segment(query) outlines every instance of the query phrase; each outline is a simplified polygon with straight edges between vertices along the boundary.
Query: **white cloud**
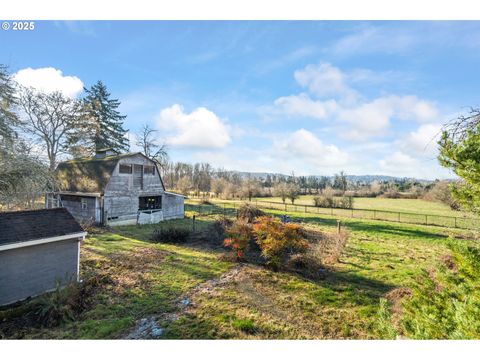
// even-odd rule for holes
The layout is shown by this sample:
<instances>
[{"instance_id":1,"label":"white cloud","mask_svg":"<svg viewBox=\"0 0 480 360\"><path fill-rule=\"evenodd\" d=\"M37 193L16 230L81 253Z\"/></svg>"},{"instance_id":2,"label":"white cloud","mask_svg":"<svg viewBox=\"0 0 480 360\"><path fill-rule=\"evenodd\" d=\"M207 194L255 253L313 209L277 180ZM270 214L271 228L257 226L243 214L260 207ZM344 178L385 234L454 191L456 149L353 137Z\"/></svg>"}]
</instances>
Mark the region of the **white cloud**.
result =
<instances>
[{"instance_id":1,"label":"white cloud","mask_svg":"<svg viewBox=\"0 0 480 360\"><path fill-rule=\"evenodd\" d=\"M365 69L356 69L349 72L344 72L328 63L321 63L317 65L307 65L304 69L295 71L294 76L299 85L308 89L308 93L303 93L280 97L273 102L275 110L270 112L276 115L282 114L319 119L329 119L337 128L337 133L343 138L363 141L373 137L385 135L390 127L392 120L414 121L421 123L430 123L438 119L439 114L435 104L412 95L385 95L366 101L363 96L350 86L349 83L369 82L370 78L374 77L373 82L378 82L380 75Z\"/></svg>"},{"instance_id":2,"label":"white cloud","mask_svg":"<svg viewBox=\"0 0 480 360\"><path fill-rule=\"evenodd\" d=\"M417 177L420 176L421 166L420 162L416 159L407 154L400 151L397 151L392 154L379 161L380 168L387 173L392 175Z\"/></svg>"},{"instance_id":3,"label":"white cloud","mask_svg":"<svg viewBox=\"0 0 480 360\"><path fill-rule=\"evenodd\" d=\"M231 139L227 125L219 119L217 115L211 111L203 107L197 108L190 113L185 113L181 105L176 104L172 106L164 109L160 113L157 119L157 124L160 129L168 131L167 143L176 146L184 146L202 148L222 148L229 144Z\"/></svg>"},{"instance_id":4,"label":"white cloud","mask_svg":"<svg viewBox=\"0 0 480 360\"><path fill-rule=\"evenodd\" d=\"M353 139L364 140L370 137L383 135L389 127L392 119L397 118L401 120L408 120L415 121L420 123L433 120L438 116L438 112L434 105L426 101L419 99L414 96L400 96L392 95L378 98L370 102L364 103L355 107L339 109L338 116L339 120L350 125L343 134L346 138Z\"/></svg>"},{"instance_id":5,"label":"white cloud","mask_svg":"<svg viewBox=\"0 0 480 360\"><path fill-rule=\"evenodd\" d=\"M280 157L297 161L305 161L318 166L341 166L347 163L348 159L348 155L333 145L326 145L312 133L304 129L300 129L279 139L274 140L273 146L275 151Z\"/></svg>"},{"instance_id":6,"label":"white cloud","mask_svg":"<svg viewBox=\"0 0 480 360\"><path fill-rule=\"evenodd\" d=\"M26 68L18 71L13 77L16 82L26 87L31 87L37 90L49 93L56 91L60 91L66 96L71 97L75 97L82 92L84 85L82 81L77 76L64 76L61 70L56 69L52 67L47 67L45 68L39 68L35 69L31 68Z\"/></svg>"},{"instance_id":7,"label":"white cloud","mask_svg":"<svg viewBox=\"0 0 480 360\"><path fill-rule=\"evenodd\" d=\"M303 87L307 88L313 94L319 97L332 96L340 96L343 98L355 98L357 95L356 91L352 89L347 85L346 76L341 70L328 63L321 63L317 65L311 64L306 66L304 69L295 71L294 76L295 80Z\"/></svg>"},{"instance_id":8,"label":"white cloud","mask_svg":"<svg viewBox=\"0 0 480 360\"><path fill-rule=\"evenodd\" d=\"M332 114L337 108L337 104L335 100L319 101L313 100L306 94L303 93L298 95L293 95L277 98L274 103L276 107L281 109L284 112L290 115L295 115L314 118L323 119Z\"/></svg>"},{"instance_id":9,"label":"white cloud","mask_svg":"<svg viewBox=\"0 0 480 360\"><path fill-rule=\"evenodd\" d=\"M435 157L438 151L437 148L437 142L439 138L441 129L441 125L435 124L423 124L415 131L411 132L406 136L398 142L399 147L405 152L414 155L431 157Z\"/></svg>"}]
</instances>

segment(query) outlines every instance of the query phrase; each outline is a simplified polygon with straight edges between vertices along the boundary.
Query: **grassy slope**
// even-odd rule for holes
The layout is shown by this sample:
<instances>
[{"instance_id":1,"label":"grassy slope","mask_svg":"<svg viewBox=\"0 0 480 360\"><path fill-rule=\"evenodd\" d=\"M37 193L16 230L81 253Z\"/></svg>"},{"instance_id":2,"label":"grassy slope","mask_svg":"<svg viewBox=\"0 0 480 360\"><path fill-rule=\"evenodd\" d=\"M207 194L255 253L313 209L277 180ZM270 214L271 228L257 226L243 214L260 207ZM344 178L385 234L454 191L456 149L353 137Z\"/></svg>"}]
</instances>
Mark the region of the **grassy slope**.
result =
<instances>
[{"instance_id":1,"label":"grassy slope","mask_svg":"<svg viewBox=\"0 0 480 360\"><path fill-rule=\"evenodd\" d=\"M262 268L249 266L241 280L232 283L211 293L208 297L199 297L194 300L196 307L167 328L166 336L173 338L375 338L387 336L377 326L380 299L389 291L398 287L410 286L423 269L435 268L441 256L449 252L445 245L447 232L435 228L363 221L351 221L346 224L352 234L346 251L340 262L324 280L313 282L292 274L271 272ZM331 230L335 223L327 220L321 222L320 228ZM311 216L307 221L317 224L318 218Z\"/></svg>"},{"instance_id":2,"label":"grassy slope","mask_svg":"<svg viewBox=\"0 0 480 360\"><path fill-rule=\"evenodd\" d=\"M449 234L458 235L462 232L441 228L352 219L344 221L351 235L344 255L323 280L312 281L293 274L270 271L260 267L249 265L242 269L238 277L209 291L195 293L190 297L193 305L175 321L163 324L166 338L379 338L389 337L378 327L380 299L392 289L412 285L423 270L437 269L441 256L449 253L446 238ZM177 311L178 300L196 286L227 272L234 264L221 261L216 253L196 250L181 246L148 243L153 226L131 226L117 228L116 233L93 234L82 246L82 271L97 271L99 275L108 277L113 281L96 295L97 305L76 321L55 329L26 331L24 337L63 338L113 338L121 336L134 324L135 320L151 314ZM292 217L301 217L308 223L326 230L333 230L337 221L312 214L292 213ZM174 221L174 226L191 226L191 220ZM197 223L197 228L205 227L209 221L202 217Z\"/></svg>"},{"instance_id":3,"label":"grassy slope","mask_svg":"<svg viewBox=\"0 0 480 360\"><path fill-rule=\"evenodd\" d=\"M114 338L120 336L134 324L137 319L153 313L174 311L179 296L202 282L220 275L231 267L231 263L218 261L216 255L205 251L200 252L187 248L164 244L153 244L145 241L153 229L152 226L128 226L121 229L122 234L106 232L88 237L81 247L81 269L83 274L89 271L94 271L98 277L107 277L109 281L108 285L95 295L96 305L84 314L76 321L57 328L47 330L31 329L18 336L30 338L85 338L89 339L106 338ZM179 221L186 227L190 223ZM135 233L135 238L128 236Z\"/></svg>"}]
</instances>

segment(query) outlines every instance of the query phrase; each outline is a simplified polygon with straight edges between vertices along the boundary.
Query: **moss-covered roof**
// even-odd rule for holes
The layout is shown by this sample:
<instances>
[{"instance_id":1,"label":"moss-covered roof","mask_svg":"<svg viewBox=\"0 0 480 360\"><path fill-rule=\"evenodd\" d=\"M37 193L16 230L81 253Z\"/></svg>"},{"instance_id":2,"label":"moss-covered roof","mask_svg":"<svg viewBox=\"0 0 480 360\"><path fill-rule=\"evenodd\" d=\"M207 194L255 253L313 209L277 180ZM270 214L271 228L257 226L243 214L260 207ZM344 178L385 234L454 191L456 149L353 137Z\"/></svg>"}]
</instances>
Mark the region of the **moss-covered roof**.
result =
<instances>
[{"instance_id":1,"label":"moss-covered roof","mask_svg":"<svg viewBox=\"0 0 480 360\"><path fill-rule=\"evenodd\" d=\"M79 158L59 163L57 167L56 172L59 189L61 191L95 193L103 193L105 188L109 181L110 177L118 162L122 158L133 156L142 153L130 153L112 156L108 156L101 158Z\"/></svg>"}]
</instances>

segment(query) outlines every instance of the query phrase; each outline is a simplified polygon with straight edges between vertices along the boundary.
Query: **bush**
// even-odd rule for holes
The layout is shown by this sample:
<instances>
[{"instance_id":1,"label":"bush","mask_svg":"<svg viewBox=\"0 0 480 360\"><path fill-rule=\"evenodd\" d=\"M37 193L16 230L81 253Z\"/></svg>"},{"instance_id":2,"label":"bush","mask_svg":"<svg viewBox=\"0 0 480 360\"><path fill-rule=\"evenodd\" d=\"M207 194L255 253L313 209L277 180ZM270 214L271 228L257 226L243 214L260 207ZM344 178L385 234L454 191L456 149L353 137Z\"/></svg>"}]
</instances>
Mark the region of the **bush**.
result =
<instances>
[{"instance_id":1,"label":"bush","mask_svg":"<svg viewBox=\"0 0 480 360\"><path fill-rule=\"evenodd\" d=\"M308 248L308 244L304 238L304 232L300 225L290 223L284 224L277 219L264 216L258 218L252 229L255 239L261 250L262 257L264 257L268 266L274 269L278 269L286 258L292 254L304 252Z\"/></svg>"},{"instance_id":2,"label":"bush","mask_svg":"<svg viewBox=\"0 0 480 360\"><path fill-rule=\"evenodd\" d=\"M352 209L354 201L352 196L344 196L339 198L335 198L328 194L323 194L313 198L315 206L325 208L333 208Z\"/></svg>"},{"instance_id":3,"label":"bush","mask_svg":"<svg viewBox=\"0 0 480 360\"><path fill-rule=\"evenodd\" d=\"M200 200L200 204L205 205L214 205L211 201L205 198L204 198Z\"/></svg>"},{"instance_id":4,"label":"bush","mask_svg":"<svg viewBox=\"0 0 480 360\"><path fill-rule=\"evenodd\" d=\"M232 249L235 253L237 261L243 260L245 253L249 248L249 244L252 234L251 228L248 224L243 222L237 221L226 229L226 233L227 237L224 241L224 246Z\"/></svg>"},{"instance_id":5,"label":"bush","mask_svg":"<svg viewBox=\"0 0 480 360\"><path fill-rule=\"evenodd\" d=\"M334 198L326 195L321 195L313 198L314 204L317 207L327 208L331 208L334 207Z\"/></svg>"},{"instance_id":6,"label":"bush","mask_svg":"<svg viewBox=\"0 0 480 360\"><path fill-rule=\"evenodd\" d=\"M157 229L155 229L152 235L152 239L154 242L173 243L182 243L186 242L191 233L189 229L184 228L172 227L160 227Z\"/></svg>"},{"instance_id":7,"label":"bush","mask_svg":"<svg viewBox=\"0 0 480 360\"><path fill-rule=\"evenodd\" d=\"M265 213L256 207L250 204L246 203L244 203L238 208L237 213L237 218L250 224L254 222L257 217L265 216Z\"/></svg>"}]
</instances>

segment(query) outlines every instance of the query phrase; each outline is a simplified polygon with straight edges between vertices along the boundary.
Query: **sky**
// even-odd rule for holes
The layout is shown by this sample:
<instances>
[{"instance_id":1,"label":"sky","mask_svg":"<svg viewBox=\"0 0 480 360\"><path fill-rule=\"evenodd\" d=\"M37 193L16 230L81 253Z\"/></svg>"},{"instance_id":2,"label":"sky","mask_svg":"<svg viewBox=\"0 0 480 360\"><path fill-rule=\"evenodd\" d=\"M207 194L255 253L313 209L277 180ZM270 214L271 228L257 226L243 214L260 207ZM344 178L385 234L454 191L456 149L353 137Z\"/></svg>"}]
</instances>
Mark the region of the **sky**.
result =
<instances>
[{"instance_id":1,"label":"sky","mask_svg":"<svg viewBox=\"0 0 480 360\"><path fill-rule=\"evenodd\" d=\"M121 101L120 111L127 116L125 123L133 152L137 149L134 137L145 123L156 129L158 140L167 144L171 161L208 162L214 166L234 170L306 175L331 175L342 170L351 175L377 174L427 179L452 178L452 173L438 165L436 144L442 125L479 104L478 94L480 55L480 22L447 22L285 21L37 21L33 31L0 31L0 62L8 65L18 83L48 91L60 90L70 97L81 97L83 87L89 87L99 80L104 82L114 98Z\"/></svg>"}]
</instances>

